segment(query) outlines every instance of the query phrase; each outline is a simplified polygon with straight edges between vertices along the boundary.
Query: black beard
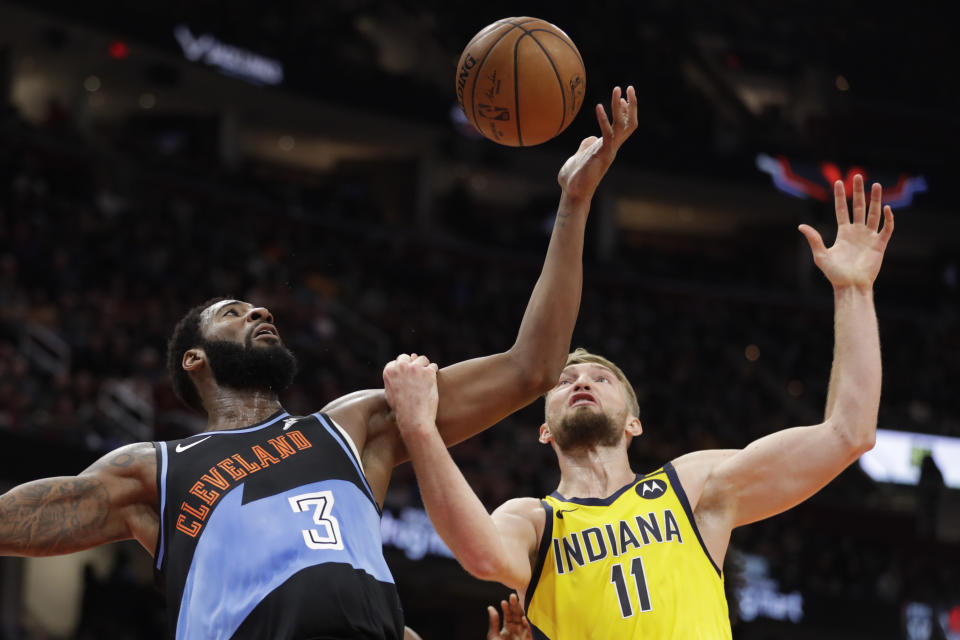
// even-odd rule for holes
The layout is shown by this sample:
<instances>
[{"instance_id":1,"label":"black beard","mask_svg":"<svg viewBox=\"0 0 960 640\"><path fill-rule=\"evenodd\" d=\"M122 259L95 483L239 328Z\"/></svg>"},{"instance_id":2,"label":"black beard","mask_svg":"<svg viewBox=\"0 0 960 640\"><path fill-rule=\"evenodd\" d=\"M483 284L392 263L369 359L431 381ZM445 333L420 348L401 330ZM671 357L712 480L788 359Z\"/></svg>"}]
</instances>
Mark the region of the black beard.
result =
<instances>
[{"instance_id":1,"label":"black beard","mask_svg":"<svg viewBox=\"0 0 960 640\"><path fill-rule=\"evenodd\" d=\"M587 408L575 410L564 417L561 421L558 429L552 431L554 440L559 448L565 452L583 449L590 449L596 446L610 447L616 445L623 436L623 431L614 419L604 413Z\"/></svg>"},{"instance_id":2,"label":"black beard","mask_svg":"<svg viewBox=\"0 0 960 640\"><path fill-rule=\"evenodd\" d=\"M240 390L268 391L275 394L289 388L297 371L297 363L294 354L282 344L252 347L252 338L248 337L245 346L233 342L217 340L204 341L203 347L216 382L222 386Z\"/></svg>"}]
</instances>

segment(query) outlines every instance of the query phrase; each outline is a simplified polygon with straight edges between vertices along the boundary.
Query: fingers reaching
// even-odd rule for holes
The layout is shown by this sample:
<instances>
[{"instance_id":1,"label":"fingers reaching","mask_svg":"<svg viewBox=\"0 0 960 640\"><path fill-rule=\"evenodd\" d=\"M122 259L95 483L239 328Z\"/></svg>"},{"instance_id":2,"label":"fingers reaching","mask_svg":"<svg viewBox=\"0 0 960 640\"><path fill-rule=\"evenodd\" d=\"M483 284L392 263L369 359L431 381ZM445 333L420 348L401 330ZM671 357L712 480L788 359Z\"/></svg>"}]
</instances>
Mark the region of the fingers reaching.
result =
<instances>
[{"instance_id":1,"label":"fingers reaching","mask_svg":"<svg viewBox=\"0 0 960 640\"><path fill-rule=\"evenodd\" d=\"M887 244L893 232L894 226L894 216L891 207L888 205L883 208L884 218L883 227L879 234L884 246Z\"/></svg>"},{"instance_id":2,"label":"fingers reaching","mask_svg":"<svg viewBox=\"0 0 960 640\"><path fill-rule=\"evenodd\" d=\"M638 127L638 107L635 88L631 85L627 87L627 97L625 101L621 100L623 104L625 113L625 126L628 131L632 132Z\"/></svg>"},{"instance_id":3,"label":"fingers reaching","mask_svg":"<svg viewBox=\"0 0 960 640\"><path fill-rule=\"evenodd\" d=\"M502 612L504 625L511 624L515 622L512 618L510 609L508 604L506 600L501 600L500 604Z\"/></svg>"},{"instance_id":4,"label":"fingers reaching","mask_svg":"<svg viewBox=\"0 0 960 640\"><path fill-rule=\"evenodd\" d=\"M609 118L601 103L596 106L596 113L604 140L608 140L612 142L620 142L636 129L638 124L638 116L636 92L631 84L626 91L626 98L620 86L613 88L611 99L611 110Z\"/></svg>"},{"instance_id":5,"label":"fingers reaching","mask_svg":"<svg viewBox=\"0 0 960 640\"><path fill-rule=\"evenodd\" d=\"M611 116L614 120L615 124L618 120L618 116L622 111L621 100L622 102L622 92L621 87L617 86L612 90L611 105Z\"/></svg>"},{"instance_id":6,"label":"fingers reaching","mask_svg":"<svg viewBox=\"0 0 960 640\"><path fill-rule=\"evenodd\" d=\"M842 226L850 223L849 213L847 207L845 190L843 182L844 181L838 180L834 182L834 189L835 209L838 225Z\"/></svg>"},{"instance_id":7,"label":"fingers reaching","mask_svg":"<svg viewBox=\"0 0 960 640\"><path fill-rule=\"evenodd\" d=\"M882 186L878 183L873 183L871 190L871 194L869 208L866 223L869 228L874 231L878 231L882 209L881 205L882 195Z\"/></svg>"},{"instance_id":8,"label":"fingers reaching","mask_svg":"<svg viewBox=\"0 0 960 640\"><path fill-rule=\"evenodd\" d=\"M869 208L866 201L863 179L862 175L856 174L853 180L853 192L852 196L853 212L852 224L864 224L873 231L888 238L892 232L893 216L891 208L882 204L883 186L876 182L871 185ZM842 226L851 223L850 215L847 206L845 190L843 181L837 180L834 184L834 191L835 209L838 225ZM881 218L883 218L883 227L881 232Z\"/></svg>"},{"instance_id":9,"label":"fingers reaching","mask_svg":"<svg viewBox=\"0 0 960 640\"><path fill-rule=\"evenodd\" d=\"M865 221L865 215L866 209L862 175L856 174L853 180L853 192L852 196L853 210L853 224L863 224Z\"/></svg>"},{"instance_id":10,"label":"fingers reaching","mask_svg":"<svg viewBox=\"0 0 960 640\"><path fill-rule=\"evenodd\" d=\"M498 638L500 634L500 618L495 606L488 606L487 609L489 621L488 638Z\"/></svg>"},{"instance_id":11,"label":"fingers reaching","mask_svg":"<svg viewBox=\"0 0 960 640\"><path fill-rule=\"evenodd\" d=\"M596 104L596 113L602 136L605 141L612 141L614 138L614 130L608 118L605 110L602 104Z\"/></svg>"},{"instance_id":12,"label":"fingers reaching","mask_svg":"<svg viewBox=\"0 0 960 640\"><path fill-rule=\"evenodd\" d=\"M820 234L810 226L802 223L798 228L807 240L814 255L817 255L826 251L826 247Z\"/></svg>"}]
</instances>

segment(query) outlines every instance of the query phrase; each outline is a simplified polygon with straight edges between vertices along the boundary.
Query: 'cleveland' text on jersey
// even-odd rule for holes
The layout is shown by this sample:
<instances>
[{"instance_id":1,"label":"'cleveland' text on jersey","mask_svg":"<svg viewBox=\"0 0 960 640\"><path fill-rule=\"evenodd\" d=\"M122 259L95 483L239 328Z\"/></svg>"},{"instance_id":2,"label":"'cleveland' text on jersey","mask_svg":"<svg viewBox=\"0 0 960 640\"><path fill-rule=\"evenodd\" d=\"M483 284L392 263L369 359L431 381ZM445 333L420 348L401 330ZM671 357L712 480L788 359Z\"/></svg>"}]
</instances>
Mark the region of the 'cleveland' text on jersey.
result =
<instances>
[{"instance_id":1,"label":"'cleveland' text on jersey","mask_svg":"<svg viewBox=\"0 0 960 640\"><path fill-rule=\"evenodd\" d=\"M182 440L157 443L161 525L155 560L167 594L171 637L177 640L354 638L399 640L403 635L402 614L394 581L382 554L379 508L366 481L356 447L346 432L323 413L298 418L281 411L262 423L238 430L204 432Z\"/></svg>"}]
</instances>

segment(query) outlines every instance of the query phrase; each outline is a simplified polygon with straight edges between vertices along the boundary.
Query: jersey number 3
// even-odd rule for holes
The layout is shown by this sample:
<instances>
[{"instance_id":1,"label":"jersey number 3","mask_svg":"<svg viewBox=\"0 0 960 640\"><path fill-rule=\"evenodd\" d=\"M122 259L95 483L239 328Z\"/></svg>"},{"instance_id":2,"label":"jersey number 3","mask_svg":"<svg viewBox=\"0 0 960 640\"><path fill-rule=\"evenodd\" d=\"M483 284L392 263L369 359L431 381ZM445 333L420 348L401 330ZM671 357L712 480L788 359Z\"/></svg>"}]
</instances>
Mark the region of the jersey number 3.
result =
<instances>
[{"instance_id":1,"label":"jersey number 3","mask_svg":"<svg viewBox=\"0 0 960 640\"><path fill-rule=\"evenodd\" d=\"M340 550L344 549L338 521L331 513L334 503L334 497L332 491L321 491L289 497L289 503L295 513L313 512L313 521L320 529L302 529L304 541L310 549L329 549Z\"/></svg>"},{"instance_id":2,"label":"jersey number 3","mask_svg":"<svg viewBox=\"0 0 960 640\"><path fill-rule=\"evenodd\" d=\"M634 615L634 608L628 583L625 577L624 568L621 563L612 565L611 581L616 587L622 617L627 618ZM634 577L640 613L652 610L649 594L647 587L642 559L640 556L632 559L630 573Z\"/></svg>"}]
</instances>

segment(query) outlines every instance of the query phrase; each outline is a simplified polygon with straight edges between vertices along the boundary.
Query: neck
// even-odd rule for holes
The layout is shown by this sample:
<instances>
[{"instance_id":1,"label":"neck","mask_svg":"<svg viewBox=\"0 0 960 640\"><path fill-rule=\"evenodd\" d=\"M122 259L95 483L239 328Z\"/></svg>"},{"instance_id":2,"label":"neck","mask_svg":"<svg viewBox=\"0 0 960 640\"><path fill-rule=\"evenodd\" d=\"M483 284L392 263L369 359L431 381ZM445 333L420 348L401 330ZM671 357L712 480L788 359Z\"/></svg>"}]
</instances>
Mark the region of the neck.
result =
<instances>
[{"instance_id":1,"label":"neck","mask_svg":"<svg viewBox=\"0 0 960 640\"><path fill-rule=\"evenodd\" d=\"M599 446L566 452L557 451L561 474L561 478L557 491L565 497L588 498L606 498L636 477L629 464L626 446L621 442L611 447L603 447Z\"/></svg>"},{"instance_id":2,"label":"neck","mask_svg":"<svg viewBox=\"0 0 960 640\"><path fill-rule=\"evenodd\" d=\"M238 429L245 427L265 420L283 408L274 392L238 390L218 387L213 398L204 402L208 417L206 431Z\"/></svg>"}]
</instances>

